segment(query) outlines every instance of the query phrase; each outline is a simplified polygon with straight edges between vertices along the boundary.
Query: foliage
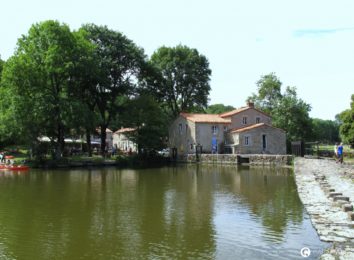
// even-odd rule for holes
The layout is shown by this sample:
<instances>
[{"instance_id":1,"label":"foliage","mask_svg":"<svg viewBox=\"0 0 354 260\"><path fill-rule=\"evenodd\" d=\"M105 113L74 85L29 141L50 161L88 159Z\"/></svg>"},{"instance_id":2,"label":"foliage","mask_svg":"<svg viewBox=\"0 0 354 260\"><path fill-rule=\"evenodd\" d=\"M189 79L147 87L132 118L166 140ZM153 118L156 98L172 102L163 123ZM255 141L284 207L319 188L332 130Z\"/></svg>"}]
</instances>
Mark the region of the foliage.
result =
<instances>
[{"instance_id":1,"label":"foliage","mask_svg":"<svg viewBox=\"0 0 354 260\"><path fill-rule=\"evenodd\" d=\"M1 59L1 55L0 57L0 80L1 82L1 78L3 67L5 62Z\"/></svg>"},{"instance_id":2,"label":"foliage","mask_svg":"<svg viewBox=\"0 0 354 260\"><path fill-rule=\"evenodd\" d=\"M97 63L96 80L98 84L95 86L94 93L96 103L98 111L101 136L101 153L104 154L105 150L106 129L113 118L117 116L122 109L121 105L117 100L118 97L134 94L142 67L145 62L145 56L143 50L139 48L130 40L121 33L111 30L104 26L99 26L92 24L88 24L83 26L80 30L91 43L95 46L93 55Z\"/></svg>"},{"instance_id":3,"label":"foliage","mask_svg":"<svg viewBox=\"0 0 354 260\"><path fill-rule=\"evenodd\" d=\"M313 134L312 139L323 143L334 143L339 141L339 126L338 122L330 120L324 120L316 118L312 118L312 124Z\"/></svg>"},{"instance_id":4,"label":"foliage","mask_svg":"<svg viewBox=\"0 0 354 260\"><path fill-rule=\"evenodd\" d=\"M179 45L173 48L165 47L159 48L152 56L150 62L150 71L153 71L155 75L154 80L148 87L151 91L151 93L155 94L160 101L166 104L171 115L174 118L178 116L180 112L190 112L198 110L202 111L207 107L208 97L210 90L210 86L209 84L211 72L207 58L199 53L196 49L192 49L186 46Z\"/></svg>"},{"instance_id":5,"label":"foliage","mask_svg":"<svg viewBox=\"0 0 354 260\"><path fill-rule=\"evenodd\" d=\"M354 146L354 93L351 97L351 101L350 108L342 112L338 115L341 124L340 127L340 134L341 138L344 142L350 144L353 148Z\"/></svg>"},{"instance_id":6,"label":"foliage","mask_svg":"<svg viewBox=\"0 0 354 260\"><path fill-rule=\"evenodd\" d=\"M309 113L312 107L301 99L297 97L296 88L294 87L287 87L283 95L281 92L281 83L274 73L272 73L261 77L261 78L257 83L258 89L258 93L251 96L247 100L255 102L256 107L266 112L272 116L273 126L284 129L287 133L287 138L288 142L296 140L307 140L311 139L312 133L312 122Z\"/></svg>"},{"instance_id":7,"label":"foliage","mask_svg":"<svg viewBox=\"0 0 354 260\"><path fill-rule=\"evenodd\" d=\"M168 120L157 102L150 96L140 96L127 102L125 105L124 113L122 115L121 120L125 126L129 127L136 128L136 131L130 133L128 136L132 141L138 145L139 153L145 152L155 151L159 150L165 146L165 139L167 135L168 124Z\"/></svg>"},{"instance_id":8,"label":"foliage","mask_svg":"<svg viewBox=\"0 0 354 260\"><path fill-rule=\"evenodd\" d=\"M209 106L208 106L205 112L209 114L219 114L230 111L236 109L233 106L221 104L214 104Z\"/></svg>"},{"instance_id":9,"label":"foliage","mask_svg":"<svg viewBox=\"0 0 354 260\"><path fill-rule=\"evenodd\" d=\"M18 40L16 53L5 64L3 76L3 88L5 95L1 97L1 102L6 110L4 119L8 126L16 126L19 135L27 137L30 141L37 140L38 136L46 135L50 138L56 151L56 156L60 158L64 143L64 137L65 131L68 126L74 111L73 103L74 101L69 94L70 79L77 59L76 45L76 41L68 26L55 21L46 21L32 26L27 34Z\"/></svg>"},{"instance_id":10,"label":"foliage","mask_svg":"<svg viewBox=\"0 0 354 260\"><path fill-rule=\"evenodd\" d=\"M258 94L253 94L250 98L249 96L248 101L253 101L257 107L259 107L265 112L271 114L272 110L278 105L281 98L282 98L281 89L282 84L279 79L275 74L276 73L272 73L265 75L261 76L261 79L257 81L257 88Z\"/></svg>"}]
</instances>

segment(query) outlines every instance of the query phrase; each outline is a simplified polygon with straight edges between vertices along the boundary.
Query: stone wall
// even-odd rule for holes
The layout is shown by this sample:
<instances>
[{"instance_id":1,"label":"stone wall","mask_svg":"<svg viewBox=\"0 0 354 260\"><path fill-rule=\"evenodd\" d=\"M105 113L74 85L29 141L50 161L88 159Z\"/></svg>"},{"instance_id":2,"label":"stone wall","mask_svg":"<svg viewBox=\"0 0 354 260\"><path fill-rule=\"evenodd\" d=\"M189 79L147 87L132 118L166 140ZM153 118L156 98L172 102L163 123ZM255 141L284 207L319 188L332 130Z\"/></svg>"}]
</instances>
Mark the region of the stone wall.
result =
<instances>
[{"instance_id":1,"label":"stone wall","mask_svg":"<svg viewBox=\"0 0 354 260\"><path fill-rule=\"evenodd\" d=\"M248 163L251 165L290 165L292 161L292 155L279 155L257 154L246 155L230 154L201 154L200 157L199 162L202 163L225 164L237 164ZM193 163L197 162L195 154L190 154L183 156L179 157L179 161Z\"/></svg>"}]
</instances>

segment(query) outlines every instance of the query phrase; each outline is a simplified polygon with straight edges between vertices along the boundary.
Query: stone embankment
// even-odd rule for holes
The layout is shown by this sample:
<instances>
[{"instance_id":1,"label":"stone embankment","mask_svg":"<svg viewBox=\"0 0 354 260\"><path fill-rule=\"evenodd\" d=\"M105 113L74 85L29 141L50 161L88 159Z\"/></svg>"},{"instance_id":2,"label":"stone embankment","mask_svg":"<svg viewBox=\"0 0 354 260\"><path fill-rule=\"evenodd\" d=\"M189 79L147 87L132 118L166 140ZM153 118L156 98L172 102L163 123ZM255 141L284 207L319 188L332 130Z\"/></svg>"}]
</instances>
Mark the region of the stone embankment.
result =
<instances>
[{"instance_id":1,"label":"stone embankment","mask_svg":"<svg viewBox=\"0 0 354 260\"><path fill-rule=\"evenodd\" d=\"M321 256L321 259L354 259L354 215L353 211L354 199L354 167L346 165L335 164L335 160L295 158L295 177L300 198L311 218L312 223L322 241L331 242L332 246Z\"/></svg>"},{"instance_id":2,"label":"stone embankment","mask_svg":"<svg viewBox=\"0 0 354 260\"><path fill-rule=\"evenodd\" d=\"M180 161L189 162L195 162L217 164L243 164L245 163L251 165L257 165L272 166L274 165L278 166L282 166L289 165L292 160L292 155L281 155L259 154L202 154L197 157L196 154L189 154L184 157L180 159Z\"/></svg>"}]
</instances>

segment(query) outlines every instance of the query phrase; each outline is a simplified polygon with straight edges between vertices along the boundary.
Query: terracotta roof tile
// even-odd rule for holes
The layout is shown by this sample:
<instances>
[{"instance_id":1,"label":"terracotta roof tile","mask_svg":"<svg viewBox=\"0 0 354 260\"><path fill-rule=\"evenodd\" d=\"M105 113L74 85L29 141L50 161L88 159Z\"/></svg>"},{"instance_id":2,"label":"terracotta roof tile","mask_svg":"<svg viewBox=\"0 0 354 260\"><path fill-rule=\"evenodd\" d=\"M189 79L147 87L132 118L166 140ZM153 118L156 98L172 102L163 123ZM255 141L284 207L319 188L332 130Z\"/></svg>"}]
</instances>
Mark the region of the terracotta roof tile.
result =
<instances>
[{"instance_id":1,"label":"terracotta roof tile","mask_svg":"<svg viewBox=\"0 0 354 260\"><path fill-rule=\"evenodd\" d=\"M250 130L261 127L265 126L270 127L276 129L278 129L285 132L283 129L277 128L267 124L263 123L257 123L259 124L255 124L245 127L241 128L233 129L229 132L234 133L238 133Z\"/></svg>"},{"instance_id":2,"label":"terracotta roof tile","mask_svg":"<svg viewBox=\"0 0 354 260\"><path fill-rule=\"evenodd\" d=\"M231 120L229 119L225 119L221 117L217 114L199 114L185 113L181 113L179 114L188 120L193 122L204 123L217 123L230 124L231 122Z\"/></svg>"},{"instance_id":3,"label":"terracotta roof tile","mask_svg":"<svg viewBox=\"0 0 354 260\"><path fill-rule=\"evenodd\" d=\"M231 111L220 114L219 116L224 118L225 117L229 117L233 115L237 114L250 108L248 107L242 107Z\"/></svg>"},{"instance_id":4,"label":"terracotta roof tile","mask_svg":"<svg viewBox=\"0 0 354 260\"><path fill-rule=\"evenodd\" d=\"M227 112L220 114L219 116L223 118L228 117L230 117L234 115L247 110L250 109L256 110L256 111L265 115L269 117L271 116L262 111L253 107L251 107L245 106L247 107L242 107L238 109L237 109Z\"/></svg>"},{"instance_id":5,"label":"terracotta roof tile","mask_svg":"<svg viewBox=\"0 0 354 260\"><path fill-rule=\"evenodd\" d=\"M118 130L115 132L115 134L128 132L132 132L136 130L136 128L122 128Z\"/></svg>"}]
</instances>

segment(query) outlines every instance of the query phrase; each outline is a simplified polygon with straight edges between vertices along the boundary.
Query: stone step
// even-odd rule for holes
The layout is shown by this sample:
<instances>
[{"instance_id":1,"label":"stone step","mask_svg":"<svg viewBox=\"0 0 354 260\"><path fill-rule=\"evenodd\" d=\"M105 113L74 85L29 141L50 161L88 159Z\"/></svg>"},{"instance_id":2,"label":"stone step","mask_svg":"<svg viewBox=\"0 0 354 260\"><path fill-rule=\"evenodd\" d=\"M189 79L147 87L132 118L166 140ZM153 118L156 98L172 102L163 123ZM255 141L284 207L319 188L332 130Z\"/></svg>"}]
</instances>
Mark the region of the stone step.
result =
<instances>
[{"instance_id":1,"label":"stone step","mask_svg":"<svg viewBox=\"0 0 354 260\"><path fill-rule=\"evenodd\" d=\"M344 194L337 192L330 192L329 195L329 197L341 196Z\"/></svg>"},{"instance_id":2,"label":"stone step","mask_svg":"<svg viewBox=\"0 0 354 260\"><path fill-rule=\"evenodd\" d=\"M354 222L354 214L351 210L350 212L349 210L348 215L352 222L353 220Z\"/></svg>"},{"instance_id":3,"label":"stone step","mask_svg":"<svg viewBox=\"0 0 354 260\"><path fill-rule=\"evenodd\" d=\"M344 212L354 211L353 210L353 205L349 204L346 204L342 205L342 208Z\"/></svg>"},{"instance_id":4,"label":"stone step","mask_svg":"<svg viewBox=\"0 0 354 260\"><path fill-rule=\"evenodd\" d=\"M337 196L333 197L333 200L336 201L340 200L349 201L349 197L343 196Z\"/></svg>"}]
</instances>

